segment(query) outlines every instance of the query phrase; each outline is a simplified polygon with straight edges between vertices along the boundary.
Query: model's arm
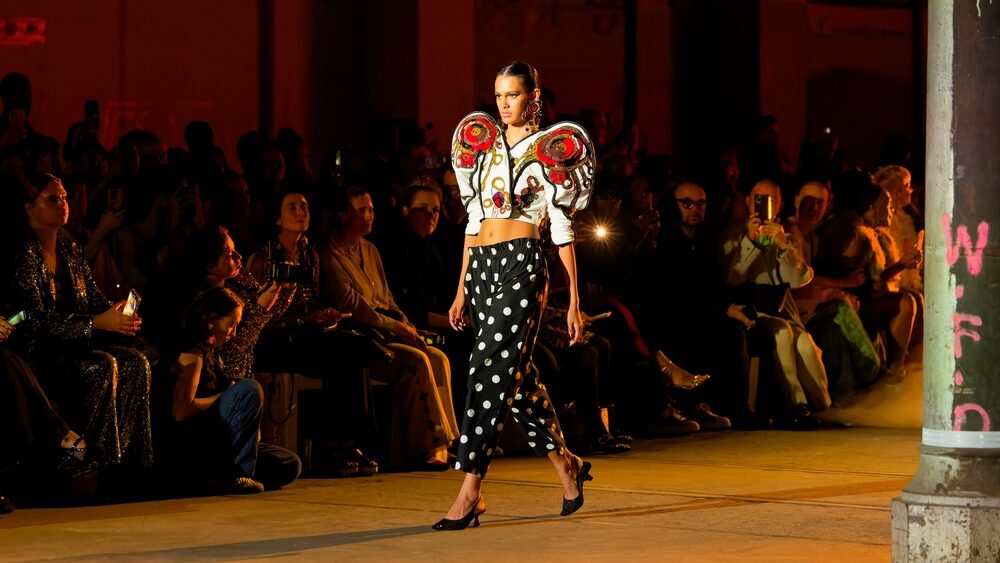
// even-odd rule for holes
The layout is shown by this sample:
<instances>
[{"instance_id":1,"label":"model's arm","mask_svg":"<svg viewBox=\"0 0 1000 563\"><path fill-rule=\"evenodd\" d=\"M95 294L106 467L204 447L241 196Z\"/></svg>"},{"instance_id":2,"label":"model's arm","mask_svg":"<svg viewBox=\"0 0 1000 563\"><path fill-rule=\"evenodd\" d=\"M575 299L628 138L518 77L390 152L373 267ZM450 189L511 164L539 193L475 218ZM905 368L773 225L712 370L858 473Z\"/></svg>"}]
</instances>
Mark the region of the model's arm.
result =
<instances>
[{"instance_id":1,"label":"model's arm","mask_svg":"<svg viewBox=\"0 0 1000 563\"><path fill-rule=\"evenodd\" d=\"M574 245L572 241L570 243L560 246L558 250L560 259L567 274L567 287L569 294L567 313L567 326L570 339L570 345L574 344L582 335L583 331L583 321L580 313L576 263Z\"/></svg>"},{"instance_id":2,"label":"model's arm","mask_svg":"<svg viewBox=\"0 0 1000 563\"><path fill-rule=\"evenodd\" d=\"M469 263L469 248L475 244L477 236L471 235L467 235L464 240L462 266L455 298L448 314L448 322L454 330L459 331L464 328L464 323L463 318L465 311L465 303L464 286Z\"/></svg>"}]
</instances>

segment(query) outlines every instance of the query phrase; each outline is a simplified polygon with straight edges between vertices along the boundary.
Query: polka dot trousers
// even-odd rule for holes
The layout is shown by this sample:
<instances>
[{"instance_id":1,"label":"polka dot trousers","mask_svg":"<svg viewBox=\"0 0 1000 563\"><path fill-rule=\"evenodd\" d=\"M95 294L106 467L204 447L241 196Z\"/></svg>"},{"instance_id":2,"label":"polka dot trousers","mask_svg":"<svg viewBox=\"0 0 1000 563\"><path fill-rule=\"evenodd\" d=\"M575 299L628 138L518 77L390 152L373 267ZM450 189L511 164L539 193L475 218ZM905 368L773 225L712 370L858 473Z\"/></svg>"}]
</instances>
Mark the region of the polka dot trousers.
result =
<instances>
[{"instance_id":1,"label":"polka dot trousers","mask_svg":"<svg viewBox=\"0 0 1000 563\"><path fill-rule=\"evenodd\" d=\"M456 469L484 477L501 435L508 412L521 429L535 454L543 457L553 451L563 453L565 444L553 405L530 360L543 311L548 279L545 261L537 240L525 238L471 249L464 289L477 336L470 359L469 386L465 410L461 415L461 431Z\"/></svg>"}]
</instances>

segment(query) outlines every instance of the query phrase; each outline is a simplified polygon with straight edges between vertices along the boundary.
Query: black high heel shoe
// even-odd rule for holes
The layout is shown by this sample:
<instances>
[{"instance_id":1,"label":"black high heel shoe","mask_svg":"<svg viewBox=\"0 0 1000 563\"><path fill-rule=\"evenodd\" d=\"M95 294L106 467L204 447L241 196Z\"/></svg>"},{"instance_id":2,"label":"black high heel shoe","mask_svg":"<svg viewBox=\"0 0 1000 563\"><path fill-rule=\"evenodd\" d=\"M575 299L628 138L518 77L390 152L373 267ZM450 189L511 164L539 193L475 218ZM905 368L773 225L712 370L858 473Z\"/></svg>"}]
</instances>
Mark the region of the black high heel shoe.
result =
<instances>
[{"instance_id":1,"label":"black high heel shoe","mask_svg":"<svg viewBox=\"0 0 1000 563\"><path fill-rule=\"evenodd\" d=\"M590 462L582 461L579 457L575 458L581 462L581 466L577 472L576 482L579 494L575 499L563 499L562 510L560 516L567 516L579 510L584 504L584 489L583 485L585 481L590 481L594 479L590 474L590 470L592 466Z\"/></svg>"},{"instance_id":2,"label":"black high heel shoe","mask_svg":"<svg viewBox=\"0 0 1000 563\"><path fill-rule=\"evenodd\" d=\"M479 516L486 512L484 498L480 495L474 505L466 515L459 519L455 520L445 518L440 520L431 527L435 530L441 531L450 530L462 530L470 526L475 527L479 527Z\"/></svg>"}]
</instances>

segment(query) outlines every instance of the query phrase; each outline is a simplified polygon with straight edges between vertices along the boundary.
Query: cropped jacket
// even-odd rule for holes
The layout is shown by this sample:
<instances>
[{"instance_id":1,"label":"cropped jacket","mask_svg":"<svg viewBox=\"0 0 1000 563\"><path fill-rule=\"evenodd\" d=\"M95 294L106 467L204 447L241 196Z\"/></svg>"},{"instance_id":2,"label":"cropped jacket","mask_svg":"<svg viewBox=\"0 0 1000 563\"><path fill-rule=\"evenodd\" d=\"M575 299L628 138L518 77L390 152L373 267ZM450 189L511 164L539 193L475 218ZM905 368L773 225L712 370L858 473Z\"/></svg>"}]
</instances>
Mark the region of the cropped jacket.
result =
<instances>
[{"instance_id":1,"label":"cropped jacket","mask_svg":"<svg viewBox=\"0 0 1000 563\"><path fill-rule=\"evenodd\" d=\"M552 242L562 246L573 241L572 219L575 212L586 208L591 196L596 166L592 143L583 128L571 122L561 122L529 135L509 148L502 128L486 113L474 112L462 119L454 132L452 146L452 163L468 215L467 235L478 235L481 222L487 218L512 219L538 225L548 216Z\"/></svg>"}]
</instances>

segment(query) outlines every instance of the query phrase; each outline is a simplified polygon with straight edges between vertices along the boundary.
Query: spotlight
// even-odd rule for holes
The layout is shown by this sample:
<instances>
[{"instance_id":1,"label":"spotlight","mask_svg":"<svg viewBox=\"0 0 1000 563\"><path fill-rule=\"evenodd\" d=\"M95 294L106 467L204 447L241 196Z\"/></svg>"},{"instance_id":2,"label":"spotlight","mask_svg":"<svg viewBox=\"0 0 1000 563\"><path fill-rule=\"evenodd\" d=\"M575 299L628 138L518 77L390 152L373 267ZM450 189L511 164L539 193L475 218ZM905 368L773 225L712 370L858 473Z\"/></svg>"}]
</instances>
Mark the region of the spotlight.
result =
<instances>
[{"instance_id":1,"label":"spotlight","mask_svg":"<svg viewBox=\"0 0 1000 563\"><path fill-rule=\"evenodd\" d=\"M600 226L595 227L595 233L596 237L600 238L604 238L608 235L608 231L606 227L602 225Z\"/></svg>"}]
</instances>

